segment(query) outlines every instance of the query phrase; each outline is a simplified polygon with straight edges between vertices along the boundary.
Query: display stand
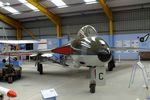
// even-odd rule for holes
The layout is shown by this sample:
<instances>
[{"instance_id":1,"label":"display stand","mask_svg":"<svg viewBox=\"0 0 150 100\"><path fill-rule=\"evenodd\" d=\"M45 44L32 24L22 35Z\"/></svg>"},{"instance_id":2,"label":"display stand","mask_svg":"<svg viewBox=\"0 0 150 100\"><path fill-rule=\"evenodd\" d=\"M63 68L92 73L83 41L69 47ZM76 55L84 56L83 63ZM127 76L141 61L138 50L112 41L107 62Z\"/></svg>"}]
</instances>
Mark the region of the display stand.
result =
<instances>
[{"instance_id":1,"label":"display stand","mask_svg":"<svg viewBox=\"0 0 150 100\"><path fill-rule=\"evenodd\" d=\"M141 70L144 81L144 83L147 89L148 89L148 74L146 69L143 64L139 61L135 63L132 68L132 71L129 84L129 89L132 83L133 85L134 81L135 75L137 68L139 68Z\"/></svg>"},{"instance_id":2,"label":"display stand","mask_svg":"<svg viewBox=\"0 0 150 100\"><path fill-rule=\"evenodd\" d=\"M138 93L138 98L137 96L136 100L150 100L150 91L148 86L148 82L149 78L148 75L149 73L146 68L141 62L140 60L140 56L138 56L138 62L135 63L132 68L132 71L129 84L129 89L132 83L133 85L135 76L135 74L138 67L142 73L142 76L144 80L144 85L141 87L139 87L140 89Z\"/></svg>"}]
</instances>

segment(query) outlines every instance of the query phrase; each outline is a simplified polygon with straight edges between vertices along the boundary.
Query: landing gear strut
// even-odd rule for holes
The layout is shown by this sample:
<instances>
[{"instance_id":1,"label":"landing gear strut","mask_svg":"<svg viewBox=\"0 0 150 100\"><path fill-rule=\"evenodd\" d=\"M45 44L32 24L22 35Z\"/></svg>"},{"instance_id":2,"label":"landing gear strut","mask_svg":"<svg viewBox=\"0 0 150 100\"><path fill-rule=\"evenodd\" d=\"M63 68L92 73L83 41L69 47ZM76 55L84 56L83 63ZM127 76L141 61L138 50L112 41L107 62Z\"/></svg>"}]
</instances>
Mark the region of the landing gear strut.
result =
<instances>
[{"instance_id":1,"label":"landing gear strut","mask_svg":"<svg viewBox=\"0 0 150 100\"><path fill-rule=\"evenodd\" d=\"M37 63L37 71L41 74L43 74L43 65L41 63L42 59L41 55L43 54L39 52L37 55L36 60L37 60L36 65Z\"/></svg>"},{"instance_id":2,"label":"landing gear strut","mask_svg":"<svg viewBox=\"0 0 150 100\"><path fill-rule=\"evenodd\" d=\"M108 71L113 71L114 66L115 68L115 62L113 57L109 62L108 65Z\"/></svg>"},{"instance_id":3,"label":"landing gear strut","mask_svg":"<svg viewBox=\"0 0 150 100\"><path fill-rule=\"evenodd\" d=\"M38 63L37 66L37 71L41 72L39 73L42 74L43 74L43 65L40 63Z\"/></svg>"},{"instance_id":4,"label":"landing gear strut","mask_svg":"<svg viewBox=\"0 0 150 100\"><path fill-rule=\"evenodd\" d=\"M96 81L94 79L92 83L91 81L89 88L90 86L90 93L95 93Z\"/></svg>"},{"instance_id":5,"label":"landing gear strut","mask_svg":"<svg viewBox=\"0 0 150 100\"><path fill-rule=\"evenodd\" d=\"M9 75L11 76L8 76L7 81L8 79L8 83L13 83L13 76Z\"/></svg>"},{"instance_id":6,"label":"landing gear strut","mask_svg":"<svg viewBox=\"0 0 150 100\"><path fill-rule=\"evenodd\" d=\"M90 89L90 93L95 93L96 81L96 75L95 77L96 73L95 74L96 69L95 71L96 66L90 66L91 71L90 72L91 76L90 74L91 77L89 87Z\"/></svg>"}]
</instances>

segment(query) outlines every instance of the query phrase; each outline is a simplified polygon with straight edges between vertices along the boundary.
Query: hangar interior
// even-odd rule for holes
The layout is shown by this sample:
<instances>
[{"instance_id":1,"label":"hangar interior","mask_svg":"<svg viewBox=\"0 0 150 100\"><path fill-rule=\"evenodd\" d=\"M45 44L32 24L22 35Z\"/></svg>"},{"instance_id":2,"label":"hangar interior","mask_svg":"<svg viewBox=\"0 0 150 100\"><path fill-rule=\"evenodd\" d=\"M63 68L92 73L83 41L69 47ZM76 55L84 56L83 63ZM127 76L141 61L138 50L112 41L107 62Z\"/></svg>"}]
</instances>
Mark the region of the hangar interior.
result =
<instances>
[{"instance_id":1,"label":"hangar interior","mask_svg":"<svg viewBox=\"0 0 150 100\"><path fill-rule=\"evenodd\" d=\"M35 40L46 39L52 43L52 45L49 45L49 49L60 46L75 38L80 28L86 25L92 25L96 30L99 36L103 38L110 46L115 47L136 47L150 49L150 44L149 35L145 42L140 42L140 38L150 33L150 0L58 0L58 2L64 2L65 4L58 6L53 2L57 0L0 0L0 39L4 39L13 40ZM17 97L11 100L42 100L42 97L40 91L44 89L55 88L58 94L57 100L81 100L85 99L88 100L92 99L113 100L119 99L124 100L149 100L150 96L149 89L147 90L142 86L144 83L140 68L135 75L139 75L135 79L134 85L130 89L128 86L130 80L130 76L132 71L132 67L139 59L139 54L142 54L141 58L147 61L141 61L147 68L149 71L149 62L150 56L146 57L142 55L143 52L140 53L136 51L129 51L117 51L113 52L116 64L116 68L111 72L107 71L106 74L106 85L102 86L96 86L96 93L90 94L88 87L89 87L89 79L86 77L89 72L88 68L84 68L74 69L64 68L60 65L53 63L44 64L44 75L39 75L36 70L34 66L33 62L23 61L22 68L22 78L18 80L11 84L4 82L0 82L0 86L11 88L17 92ZM62 39L60 44L55 42L60 40L58 39ZM37 49L37 45L33 45L33 49ZM150 55L148 51L145 55ZM4 98L7 100L9 98L5 96Z\"/></svg>"}]
</instances>

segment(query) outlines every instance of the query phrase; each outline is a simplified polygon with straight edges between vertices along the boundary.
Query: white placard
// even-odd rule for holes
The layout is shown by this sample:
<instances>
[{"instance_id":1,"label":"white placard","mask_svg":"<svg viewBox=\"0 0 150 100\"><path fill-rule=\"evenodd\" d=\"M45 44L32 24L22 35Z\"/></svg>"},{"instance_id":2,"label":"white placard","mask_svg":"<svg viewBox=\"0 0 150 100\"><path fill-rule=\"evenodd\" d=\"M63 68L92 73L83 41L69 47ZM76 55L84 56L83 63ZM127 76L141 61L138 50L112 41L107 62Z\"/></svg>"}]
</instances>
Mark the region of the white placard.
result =
<instances>
[{"instance_id":1,"label":"white placard","mask_svg":"<svg viewBox=\"0 0 150 100\"><path fill-rule=\"evenodd\" d=\"M50 98L58 96L58 95L55 90L56 89L48 89L46 90L41 90L42 95L44 99Z\"/></svg>"}]
</instances>

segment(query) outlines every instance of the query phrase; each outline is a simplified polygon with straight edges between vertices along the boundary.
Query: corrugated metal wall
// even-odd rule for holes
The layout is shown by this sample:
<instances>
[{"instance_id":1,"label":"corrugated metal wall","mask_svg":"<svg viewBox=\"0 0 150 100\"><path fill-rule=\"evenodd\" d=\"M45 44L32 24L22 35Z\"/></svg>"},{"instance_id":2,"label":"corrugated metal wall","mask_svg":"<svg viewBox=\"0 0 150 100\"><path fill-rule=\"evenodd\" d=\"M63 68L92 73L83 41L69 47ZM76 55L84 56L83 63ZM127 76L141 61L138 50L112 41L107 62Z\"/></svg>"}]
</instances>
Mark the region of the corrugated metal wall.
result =
<instances>
[{"instance_id":1,"label":"corrugated metal wall","mask_svg":"<svg viewBox=\"0 0 150 100\"><path fill-rule=\"evenodd\" d=\"M112 14L114 14L115 30L116 33L137 33L146 32L150 32L150 8L145 8L147 9L142 8L141 9L128 11L116 12Z\"/></svg>"},{"instance_id":2,"label":"corrugated metal wall","mask_svg":"<svg viewBox=\"0 0 150 100\"><path fill-rule=\"evenodd\" d=\"M129 33L127 34L137 33L150 32L150 8L140 8L142 9L138 9L127 11L121 11L113 12L114 20L114 33L117 34L122 34ZM92 15L83 15L79 16L69 17L62 18L63 30L63 34L67 35L74 36L77 32L83 25L90 24L94 26L98 32L98 33L103 34L108 34L109 32L109 21L106 15L104 14L94 14ZM42 37L47 34L48 35L55 36L56 34L55 28L54 24L53 24L48 20L43 20L45 21L34 22L30 22L24 23L28 29L29 28L38 35L38 34L42 35L39 37L43 38ZM35 31L33 30L37 29L40 31Z\"/></svg>"},{"instance_id":3,"label":"corrugated metal wall","mask_svg":"<svg viewBox=\"0 0 150 100\"><path fill-rule=\"evenodd\" d=\"M8 39L16 39L16 30L12 28L4 23L0 21L0 39L4 38L5 32L6 34Z\"/></svg>"},{"instance_id":4,"label":"corrugated metal wall","mask_svg":"<svg viewBox=\"0 0 150 100\"><path fill-rule=\"evenodd\" d=\"M114 33L117 34L124 34L141 33L150 32L150 8L142 8L142 6L141 5L141 9L138 9L126 11L121 11L113 12L114 20ZM89 24L93 25L100 34L108 34L109 32L109 21L107 17L104 13L100 14L84 15L69 17L62 18L62 25L63 30L62 30L64 35L74 36L82 26ZM42 21L25 22L23 23L27 29L28 30L32 32L38 38L48 38L52 36L56 36L56 30L55 25L48 20L40 20ZM15 30L14 30L11 28L8 29L6 28L9 37L10 36L15 36ZM24 32L25 39L26 38L31 38L27 32ZM0 23L0 27L1 26L9 27L7 25L5 26L4 24ZM1 36L1 32L0 30L0 34Z\"/></svg>"}]
</instances>

